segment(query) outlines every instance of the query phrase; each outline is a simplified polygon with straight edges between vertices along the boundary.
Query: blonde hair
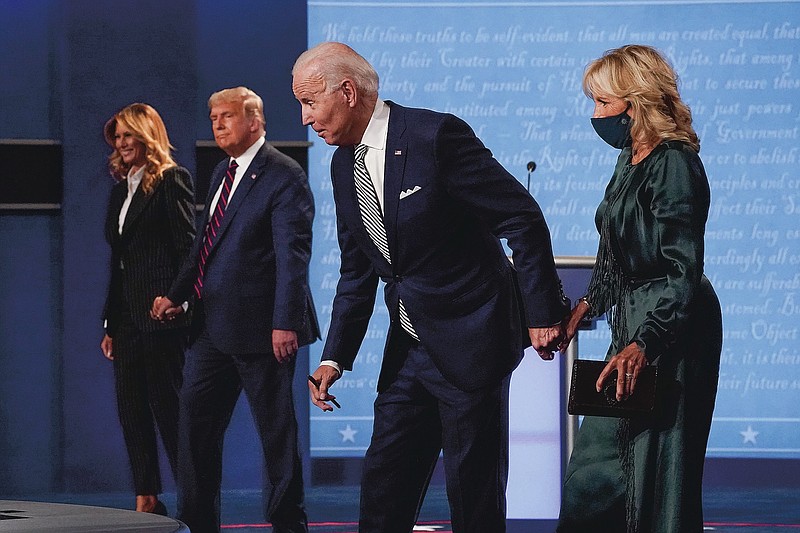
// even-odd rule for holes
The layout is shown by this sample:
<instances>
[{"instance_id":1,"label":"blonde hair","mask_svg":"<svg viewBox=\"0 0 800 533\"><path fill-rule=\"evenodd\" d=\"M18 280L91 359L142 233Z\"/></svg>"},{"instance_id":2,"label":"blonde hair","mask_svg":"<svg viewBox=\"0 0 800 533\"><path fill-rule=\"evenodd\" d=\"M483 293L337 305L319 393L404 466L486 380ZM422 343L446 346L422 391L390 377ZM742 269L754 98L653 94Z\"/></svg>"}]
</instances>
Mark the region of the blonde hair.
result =
<instances>
[{"instance_id":1,"label":"blonde hair","mask_svg":"<svg viewBox=\"0 0 800 533\"><path fill-rule=\"evenodd\" d=\"M368 97L377 97L379 84L379 78L377 73L370 63L349 46L339 42L324 42L302 53L296 61L292 71L293 75L310 65L314 65L316 73L320 75L325 82L325 93L330 93L339 88L342 81L346 78L351 79L360 93Z\"/></svg>"},{"instance_id":2,"label":"blonde hair","mask_svg":"<svg viewBox=\"0 0 800 533\"><path fill-rule=\"evenodd\" d=\"M109 157L109 168L113 176L119 180L124 179L130 169L130 165L126 164L116 148L115 141L116 128L118 124L123 126L130 130L135 138L144 144L146 161L144 174L140 185L145 194L150 195L163 177L163 173L166 169L177 166L171 155L172 149L163 120L154 108L144 103L134 103L127 106L118 112L107 121L104 127L104 135L106 142L115 150Z\"/></svg>"},{"instance_id":3,"label":"blonde hair","mask_svg":"<svg viewBox=\"0 0 800 533\"><path fill-rule=\"evenodd\" d=\"M223 89L214 93L209 97L208 104L209 110L215 105L221 103L241 103L247 117L255 117L263 130L265 127L265 119L263 109L263 101L260 96L248 88L243 86L238 87Z\"/></svg>"},{"instance_id":4,"label":"blonde hair","mask_svg":"<svg viewBox=\"0 0 800 533\"><path fill-rule=\"evenodd\" d=\"M689 107L682 101L677 88L677 75L666 59L654 48L643 45L628 45L607 51L587 66L583 78L583 91L590 98L595 94L605 94L621 98L629 103L634 117L630 133L634 140L642 143L655 145L665 141L676 140L685 142L699 152L700 142L692 126L692 116Z\"/></svg>"}]
</instances>

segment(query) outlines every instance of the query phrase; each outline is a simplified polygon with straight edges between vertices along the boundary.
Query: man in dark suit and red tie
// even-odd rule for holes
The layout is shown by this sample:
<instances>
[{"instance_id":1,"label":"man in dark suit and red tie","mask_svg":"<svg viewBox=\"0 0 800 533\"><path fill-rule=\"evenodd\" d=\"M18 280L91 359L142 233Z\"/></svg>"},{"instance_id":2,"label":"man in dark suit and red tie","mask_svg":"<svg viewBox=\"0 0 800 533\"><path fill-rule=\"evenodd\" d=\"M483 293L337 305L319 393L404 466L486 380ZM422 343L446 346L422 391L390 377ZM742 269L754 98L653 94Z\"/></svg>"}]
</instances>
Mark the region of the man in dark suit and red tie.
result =
<instances>
[{"instance_id":1,"label":"man in dark suit and red tie","mask_svg":"<svg viewBox=\"0 0 800 533\"><path fill-rule=\"evenodd\" d=\"M408 108L378 98L378 77L371 65L351 48L341 43L324 43L300 55L293 68L293 91L301 106L303 124L310 125L327 144L339 147L332 157L331 172L341 252L341 272L321 364L313 376L320 387L309 385L313 403L323 410L331 410L329 388L345 370L351 370L372 313L379 279L385 282L385 299L391 321L379 380L372 439L364 461L359 532L364 533L409 533L413 526L439 452L443 453L453 532L498 533L505 531L505 497L508 457L508 390L511 371L518 365L525 347L532 344L543 359L550 359L563 331L561 323L569 309L556 274L549 233L539 206L515 178L502 168L465 122L452 115ZM500 244L504 237L513 251L513 268Z\"/></svg>"},{"instance_id":2,"label":"man in dark suit and red tie","mask_svg":"<svg viewBox=\"0 0 800 533\"><path fill-rule=\"evenodd\" d=\"M230 157L220 163L213 172L203 220L186 264L166 295L155 298L151 316L166 321L182 311L180 303L189 300L194 306L191 346L187 355L180 401L180 443L178 477L178 516L194 533L217 532L220 524L219 501L223 437L240 392L244 388L262 444L271 488L267 498L267 517L276 533L307 532L296 420L292 397L296 350L320 337L308 281L314 207L306 175L298 164L266 143L262 99L247 88L239 87L213 93L208 102L215 141Z\"/></svg>"}]
</instances>

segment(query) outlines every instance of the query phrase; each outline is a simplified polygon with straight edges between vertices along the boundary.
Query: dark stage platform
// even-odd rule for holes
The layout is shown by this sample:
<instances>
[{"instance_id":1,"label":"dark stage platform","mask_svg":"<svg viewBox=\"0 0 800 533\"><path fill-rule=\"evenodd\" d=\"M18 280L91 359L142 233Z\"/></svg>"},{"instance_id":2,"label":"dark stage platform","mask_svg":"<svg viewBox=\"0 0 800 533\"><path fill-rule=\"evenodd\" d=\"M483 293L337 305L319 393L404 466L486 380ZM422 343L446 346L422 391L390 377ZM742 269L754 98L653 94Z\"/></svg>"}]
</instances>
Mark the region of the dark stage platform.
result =
<instances>
[{"instance_id":1,"label":"dark stage platform","mask_svg":"<svg viewBox=\"0 0 800 533\"><path fill-rule=\"evenodd\" d=\"M180 533L189 531L185 525L175 519L155 515L105 507L41 502L6 500L0 500L0 531L6 532L67 533L106 532L122 531L148 533Z\"/></svg>"},{"instance_id":2,"label":"dark stage platform","mask_svg":"<svg viewBox=\"0 0 800 533\"><path fill-rule=\"evenodd\" d=\"M44 504L25 501L0 501L0 514L5 517L28 516L40 505L55 511L67 512L57 518L51 514L40 518L0 520L0 531L84 532L89 531L188 531L176 528L178 523L161 517L112 509L113 507L127 508L133 504L133 495L118 493L101 494L54 494L34 497L40 500L97 506ZM749 488L733 487L706 487L704 491L705 531L716 533L779 533L800 532L800 489L793 487L762 487ZM331 486L312 486L305 491L311 533L357 533L357 524L359 490L357 486ZM272 529L263 520L263 500L260 490L225 490L222 494L222 532L267 533ZM447 501L443 486L432 485L426 497L415 532L447 533L451 531ZM120 529L80 526L73 526L74 513L89 509L109 516L113 514L131 520L142 520L137 527ZM553 521L509 521L508 533L551 533L554 529ZM175 509L175 494L168 492L162 498L172 515ZM57 527L50 529L38 527L50 526L44 519L57 519ZM36 529L25 529L24 522L37 525ZM8 512L9 510L26 511L22 513Z\"/></svg>"}]
</instances>

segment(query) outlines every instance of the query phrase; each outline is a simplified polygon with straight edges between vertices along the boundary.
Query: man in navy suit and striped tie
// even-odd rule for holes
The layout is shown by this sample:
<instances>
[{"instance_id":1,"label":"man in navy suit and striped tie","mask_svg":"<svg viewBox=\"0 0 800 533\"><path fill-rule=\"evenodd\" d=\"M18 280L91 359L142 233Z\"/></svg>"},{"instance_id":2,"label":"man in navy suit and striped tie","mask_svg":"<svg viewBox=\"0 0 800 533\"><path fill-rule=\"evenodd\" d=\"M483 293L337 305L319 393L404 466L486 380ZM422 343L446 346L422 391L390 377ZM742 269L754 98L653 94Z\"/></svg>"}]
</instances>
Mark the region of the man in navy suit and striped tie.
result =
<instances>
[{"instance_id":1,"label":"man in navy suit and striped tie","mask_svg":"<svg viewBox=\"0 0 800 533\"><path fill-rule=\"evenodd\" d=\"M308 532L303 500L302 472L297 441L297 425L291 393L297 349L318 339L319 331L308 282L314 206L306 175L297 163L266 143L262 99L251 90L241 87L214 92L208 102L215 141L230 156L214 169L202 222L186 264L166 295L156 298L151 314L158 320L168 320L183 310L179 302L192 301L192 344L187 355L180 401L180 442L178 476L178 516L194 533L217 532L220 524L219 501L223 437L241 390L245 391L262 444L270 486L265 512L276 533Z\"/></svg>"},{"instance_id":2,"label":"man in navy suit and striped tie","mask_svg":"<svg viewBox=\"0 0 800 533\"><path fill-rule=\"evenodd\" d=\"M324 43L300 55L293 69L293 91L301 106L303 124L310 125L327 144L339 147L332 157L331 172L341 255L341 270L321 364L313 376L318 386L309 386L314 405L331 411L329 388L347 369L351 371L373 309L379 279L385 282L385 300L391 319L378 386L372 439L364 461L359 532L364 533L410 533L438 456L442 450L454 533L500 533L505 531L505 494L508 458L508 390L511 371L518 365L526 346L533 345L543 359L550 359L563 331L561 324L569 309L556 273L549 232L539 207L522 185L498 163L465 122L452 115L408 108L378 98L378 76L369 62L342 43ZM500 244L504 237L513 251L513 267Z\"/></svg>"}]
</instances>

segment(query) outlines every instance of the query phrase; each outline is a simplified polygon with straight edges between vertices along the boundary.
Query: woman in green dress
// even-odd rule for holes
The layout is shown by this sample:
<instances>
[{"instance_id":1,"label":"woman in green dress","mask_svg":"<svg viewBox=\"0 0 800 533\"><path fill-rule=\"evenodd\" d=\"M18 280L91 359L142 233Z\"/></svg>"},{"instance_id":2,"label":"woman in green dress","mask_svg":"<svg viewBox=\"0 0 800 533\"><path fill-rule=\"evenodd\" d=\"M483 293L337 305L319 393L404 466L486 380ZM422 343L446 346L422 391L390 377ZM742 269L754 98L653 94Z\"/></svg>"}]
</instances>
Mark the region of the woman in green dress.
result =
<instances>
[{"instance_id":1,"label":"woman in green dress","mask_svg":"<svg viewBox=\"0 0 800 533\"><path fill-rule=\"evenodd\" d=\"M583 318L608 313L613 338L606 358L607 364L597 381L597 391L614 372L617 376L616 399L623 399L635 391L638 374L647 365L658 365L659 378L657 405L653 415L640 420L585 416L565 475L558 532L663 532L686 533L702 531L702 471L717 387L722 337L721 311L715 292L703 272L704 234L710 199L710 187L698 154L699 140L692 126L691 112L678 94L676 73L658 51L648 46L630 45L609 51L588 65L583 78L584 93L596 103L591 123L601 138L621 151L612 177L595 217L600 236L597 260L587 292L571 312L561 348L565 348Z\"/></svg>"}]
</instances>

